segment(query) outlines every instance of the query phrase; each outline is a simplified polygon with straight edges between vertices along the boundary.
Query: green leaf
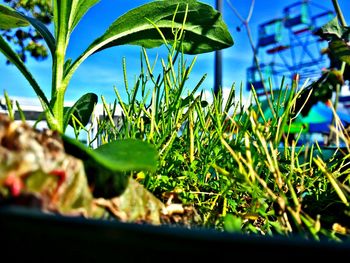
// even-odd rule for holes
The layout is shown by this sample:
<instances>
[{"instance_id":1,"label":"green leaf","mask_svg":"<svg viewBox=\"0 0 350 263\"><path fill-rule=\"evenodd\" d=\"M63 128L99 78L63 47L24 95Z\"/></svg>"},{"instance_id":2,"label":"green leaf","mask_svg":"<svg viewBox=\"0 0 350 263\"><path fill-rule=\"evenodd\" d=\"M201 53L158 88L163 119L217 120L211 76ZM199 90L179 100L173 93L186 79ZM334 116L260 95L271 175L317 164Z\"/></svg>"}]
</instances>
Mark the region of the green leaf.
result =
<instances>
[{"instance_id":1,"label":"green leaf","mask_svg":"<svg viewBox=\"0 0 350 263\"><path fill-rule=\"evenodd\" d=\"M99 0L79 0L81 1L76 1L74 2L78 2L74 7L74 18L71 25L70 26L70 31L72 31L79 22L81 19L87 12L90 8L99 2L101 1ZM68 2L70 2L69 0Z\"/></svg>"},{"instance_id":2,"label":"green leaf","mask_svg":"<svg viewBox=\"0 0 350 263\"><path fill-rule=\"evenodd\" d=\"M19 12L9 7L0 4L0 29L8 29L26 26L32 25L40 34L45 40L52 55L53 55L55 51L56 43L54 38L51 33L48 29L43 23L36 19L26 16Z\"/></svg>"},{"instance_id":3,"label":"green leaf","mask_svg":"<svg viewBox=\"0 0 350 263\"><path fill-rule=\"evenodd\" d=\"M36 19L30 17L24 16L23 16L38 32L43 38L45 41L51 53L52 57L54 57L56 46L56 40L48 29L43 23Z\"/></svg>"},{"instance_id":4,"label":"green leaf","mask_svg":"<svg viewBox=\"0 0 350 263\"><path fill-rule=\"evenodd\" d=\"M94 109L94 107L98 100L98 96L96 94L92 93L89 93L85 94L77 101L75 103L72 107L65 107L64 120L64 131L69 123L72 127L73 126L72 119L72 115L74 115L83 126L85 126L89 123L91 115Z\"/></svg>"},{"instance_id":5,"label":"green leaf","mask_svg":"<svg viewBox=\"0 0 350 263\"><path fill-rule=\"evenodd\" d=\"M115 21L101 38L97 39L92 46L101 45L98 49L99 51L112 46L127 44L139 45L148 48L156 47L165 43L158 31L150 21L154 23L159 28L166 39L171 43L174 41L174 30L180 30L184 27L185 33L183 42L184 52L191 54L197 54L212 51L229 47L233 45L233 40L220 14L209 5L194 1L186 3L185 1L157 1L141 6L130 11ZM188 4L187 18L184 25L183 24L186 11L186 4ZM178 5L178 10L176 11Z\"/></svg>"},{"instance_id":6,"label":"green leaf","mask_svg":"<svg viewBox=\"0 0 350 263\"><path fill-rule=\"evenodd\" d=\"M132 139L116 140L100 146L96 149L91 149L82 143L63 134L61 135L64 142L65 149L67 153L86 161L92 162L109 171L119 172L138 171L147 171L154 172L157 167L158 154L155 148L150 144L140 140Z\"/></svg>"},{"instance_id":7,"label":"green leaf","mask_svg":"<svg viewBox=\"0 0 350 263\"><path fill-rule=\"evenodd\" d=\"M68 39L70 35L76 26L89 9L101 0L54 0L54 14L55 34L57 39L63 36Z\"/></svg>"},{"instance_id":8,"label":"green leaf","mask_svg":"<svg viewBox=\"0 0 350 263\"><path fill-rule=\"evenodd\" d=\"M350 32L350 28L341 26L338 21L337 16L333 18L333 19L316 31L316 35L318 35L322 38L326 40L329 40L342 39L346 41L349 41Z\"/></svg>"},{"instance_id":9,"label":"green leaf","mask_svg":"<svg viewBox=\"0 0 350 263\"><path fill-rule=\"evenodd\" d=\"M336 58L349 64L350 64L350 46L347 44L350 40L350 28L348 27L341 26L338 21L337 17L334 17L333 19L319 29L316 33L318 35L322 38L329 41L329 48L332 53Z\"/></svg>"},{"instance_id":10,"label":"green leaf","mask_svg":"<svg viewBox=\"0 0 350 263\"><path fill-rule=\"evenodd\" d=\"M66 77L69 79L80 64L89 56L94 53L110 47L127 44L138 45L148 48L152 48L165 44L162 34L169 44L173 44L175 37L175 32L179 32L184 28L184 34L182 42L184 53L193 54L204 53L227 48L233 45L233 40L226 25L223 20L221 14L210 6L206 4L195 1L155 1L131 10L116 20L103 35L94 41L87 49L72 65ZM184 25L184 19L187 14L187 17Z\"/></svg>"},{"instance_id":11,"label":"green leaf","mask_svg":"<svg viewBox=\"0 0 350 263\"><path fill-rule=\"evenodd\" d=\"M60 52L65 52L65 48L67 47L70 34L69 27L69 21L73 21L72 7L73 3L76 3L76 1L56 0L54 1L53 2L53 18L55 34L55 37L57 41L58 48Z\"/></svg>"},{"instance_id":12,"label":"green leaf","mask_svg":"<svg viewBox=\"0 0 350 263\"><path fill-rule=\"evenodd\" d=\"M127 188L129 176L125 172L138 171L149 171L154 172L157 167L157 163L158 155L156 149L148 143L143 141L134 139L116 140L103 145L95 149L90 148L78 141L62 134L62 137L66 153L70 154L84 161L84 166L89 184L93 189L93 195L97 198L101 197L106 198L111 198L120 195Z\"/></svg>"},{"instance_id":13,"label":"green leaf","mask_svg":"<svg viewBox=\"0 0 350 263\"><path fill-rule=\"evenodd\" d=\"M136 171L145 170L153 172L157 169L157 161L158 155L156 149L151 145L149 143L134 139L125 139L123 140L118 140L99 146L94 152L98 154L98 157L96 154L95 160L99 160L99 163L104 164L104 166L108 167L112 170L127 171Z\"/></svg>"},{"instance_id":14,"label":"green leaf","mask_svg":"<svg viewBox=\"0 0 350 263\"><path fill-rule=\"evenodd\" d=\"M229 47L233 45L233 40L220 14L209 5L194 1L190 2L182 1L155 1L134 9L130 11L115 21L106 32L103 36L98 39L93 43L93 47L98 46L97 52L114 45L130 44L139 45L149 48L156 47L165 43L158 31L150 21L154 23L159 28L166 39L171 43L174 41L174 30L181 30L184 26L185 34L183 42L185 53L196 54L217 50ZM183 24L186 11L186 4L188 4L187 18L184 25ZM178 5L178 10L176 11Z\"/></svg>"},{"instance_id":15,"label":"green leaf","mask_svg":"<svg viewBox=\"0 0 350 263\"><path fill-rule=\"evenodd\" d=\"M2 4L0 4L0 29L7 30L13 28L23 27L30 26L28 22L23 16L13 9Z\"/></svg>"},{"instance_id":16,"label":"green leaf","mask_svg":"<svg viewBox=\"0 0 350 263\"><path fill-rule=\"evenodd\" d=\"M329 43L329 47L334 56L342 61L343 61L350 65L350 46L347 45L344 41L340 40L334 40Z\"/></svg>"}]
</instances>

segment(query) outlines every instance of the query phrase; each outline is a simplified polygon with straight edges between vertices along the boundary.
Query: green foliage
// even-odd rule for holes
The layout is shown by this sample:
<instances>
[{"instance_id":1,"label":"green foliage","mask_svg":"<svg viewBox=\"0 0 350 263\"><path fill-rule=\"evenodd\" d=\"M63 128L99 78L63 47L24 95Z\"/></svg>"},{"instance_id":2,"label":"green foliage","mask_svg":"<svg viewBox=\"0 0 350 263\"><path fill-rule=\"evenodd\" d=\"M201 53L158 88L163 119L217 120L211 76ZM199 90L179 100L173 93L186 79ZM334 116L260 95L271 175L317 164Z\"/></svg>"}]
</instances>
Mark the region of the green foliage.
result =
<instances>
[{"instance_id":1,"label":"green foliage","mask_svg":"<svg viewBox=\"0 0 350 263\"><path fill-rule=\"evenodd\" d=\"M350 48L349 44L350 38L350 27L340 25L337 17L335 17L325 25L320 28L316 33L318 35L322 38L329 41L329 47L330 51L334 57L349 64L350 64Z\"/></svg>"},{"instance_id":2,"label":"green foliage","mask_svg":"<svg viewBox=\"0 0 350 263\"><path fill-rule=\"evenodd\" d=\"M298 113L300 111L303 116L307 116L310 111L312 107L320 101L325 103L332 98L333 94L337 89L337 85L339 89L344 83L343 75L341 71L336 69L332 69L324 71L319 79L315 81L311 84L304 88L300 93L297 99L295 107L295 113Z\"/></svg>"},{"instance_id":3,"label":"green foliage","mask_svg":"<svg viewBox=\"0 0 350 263\"><path fill-rule=\"evenodd\" d=\"M1 6L0 9L2 14L2 19L0 23L0 28L4 29L4 30L13 28L22 27L28 26L29 24L23 17L23 16L19 14L15 11L5 6ZM17 19L12 19L15 17Z\"/></svg>"},{"instance_id":4,"label":"green foliage","mask_svg":"<svg viewBox=\"0 0 350 263\"><path fill-rule=\"evenodd\" d=\"M101 145L95 149L90 148L76 140L64 135L62 135L67 153L71 154L78 157L83 160L94 162L103 167L112 171L122 172L122 171L145 170L153 172L155 171L157 164L157 153L151 145L143 143L138 140L132 139L119 140L111 141L110 143ZM129 157L133 155L133 159Z\"/></svg>"},{"instance_id":5,"label":"green foliage","mask_svg":"<svg viewBox=\"0 0 350 263\"><path fill-rule=\"evenodd\" d=\"M184 204L193 204L201 217L197 226L212 228L222 231L238 232L247 234L278 235L291 236L296 235L317 240L326 238L336 240L349 239L349 170L347 166L349 159L349 138L345 130L338 130L337 136L347 147L325 149L319 147L317 143L308 143L302 146L297 146L300 134L293 139L288 129L297 97L296 86L288 88L282 83L280 92L271 97L271 113L267 114L256 96L251 105L246 108L242 103L242 86L237 90L234 85L226 101L220 92L216 95L212 91L213 101L209 103L200 89L205 77L201 78L195 87L189 86L187 82L196 59L187 62L187 57L171 50L167 58L159 60L162 66L159 74L155 69L156 62L152 63L143 48L140 73L131 89L126 78L125 83L126 100L122 100L116 88L116 102L112 106L105 105L105 116L114 116L116 104L122 108L122 120L116 124L109 118L100 120L98 137L105 142L126 138L134 138L149 142L155 146L159 153L159 165L156 174L134 175L137 180L164 202L168 202L168 195L175 195ZM124 73L127 77L127 62L123 60Z\"/></svg>"},{"instance_id":6,"label":"green foliage","mask_svg":"<svg viewBox=\"0 0 350 263\"><path fill-rule=\"evenodd\" d=\"M222 19L220 14L208 5L194 1L190 2L186 1L156 1L130 11L112 23L108 30L89 47L86 52L92 52L91 49L99 51L108 47L126 44L140 45L146 48L153 48L167 43L173 45L176 41L181 40L182 42L181 48L184 53L193 54L197 54L227 48L233 44L232 38L228 31L227 27Z\"/></svg>"},{"instance_id":7,"label":"green foliage","mask_svg":"<svg viewBox=\"0 0 350 263\"><path fill-rule=\"evenodd\" d=\"M1 5L0 18L7 22L0 24L4 30L9 26L23 26L30 24L39 32L46 42L51 52L53 62L52 73L52 80L51 99L48 100L24 63L4 40L0 37L0 50L21 72L30 83L40 100L50 128L64 133L71 117L64 116L64 99L66 90L74 73L82 62L91 55L101 50L114 46L128 44L133 44L148 47L154 47L164 44L173 44L181 40L183 49L182 51L188 53L200 53L213 51L231 46L233 41L220 14L208 5L195 1L186 2L182 1L158 1L146 4L130 11L118 18L102 36L98 38L74 61L65 57L71 34L82 18L88 11L92 7L99 1L95 0L83 1L53 1L53 11L54 33L52 34L43 23L36 19L24 15L9 7ZM65 111L71 113L77 111Z\"/></svg>"},{"instance_id":8,"label":"green foliage","mask_svg":"<svg viewBox=\"0 0 350 263\"><path fill-rule=\"evenodd\" d=\"M344 25L339 25L339 17L342 17L342 14L339 14L315 32L315 34L320 36L324 40L328 40L328 48L323 53L327 53L330 60L330 68L324 71L318 80L317 80L305 88L303 90L300 94L295 107L295 112L301 111L302 115L307 116L312 106L316 104L319 101L325 102L331 99L333 94L339 92L340 88L344 85L345 80L350 80L350 48L349 44L350 38L350 28Z\"/></svg>"},{"instance_id":9,"label":"green foliage","mask_svg":"<svg viewBox=\"0 0 350 263\"><path fill-rule=\"evenodd\" d=\"M12 13L7 18L2 16L0 28L4 30L0 34L16 48L18 56L25 62L27 59L27 54L38 60L42 60L48 57L48 51L46 46L44 45L42 36L34 28L30 27L23 28L24 26L28 26L28 22L19 15L14 13L9 9L4 11L4 13L8 12ZM44 24L47 25L51 24L52 16L52 0L33 0L29 1L25 0L5 0L4 2L14 9L24 14L30 15ZM20 19L13 25L12 22L14 22L11 18L12 16L16 16ZM22 28L17 29L20 25ZM20 22L20 24L16 24L16 23Z\"/></svg>"},{"instance_id":10,"label":"green foliage","mask_svg":"<svg viewBox=\"0 0 350 263\"><path fill-rule=\"evenodd\" d=\"M90 148L76 140L62 134L65 150L66 152L80 159L84 162L84 167L87 177L89 185L93 185L94 187L93 193L95 197L111 198L115 196L119 196L124 191L128 184L129 177L127 172L146 171L154 172L157 166L158 153L156 151L153 146L150 145L139 140L132 139L122 140L114 140L95 149Z\"/></svg>"},{"instance_id":11,"label":"green foliage","mask_svg":"<svg viewBox=\"0 0 350 263\"><path fill-rule=\"evenodd\" d=\"M349 181L350 135L335 116L334 130L338 141L342 142L343 147L323 148L312 142L298 146L301 134L291 137L290 125L297 114L294 110L300 94L295 83L290 87L281 84L281 91L271 94L268 114L253 89L253 99L248 106L243 105L242 85L236 95L237 88L233 85L226 101L221 92L212 95L212 101L208 100L200 89L207 75L202 77L194 87L187 82L195 65L196 57L189 61L183 50L191 54L206 51L208 46L202 44L203 38L213 44L212 51L219 47L217 41L230 46L230 38L226 36L216 36L214 31L205 36L199 35L191 23L197 23L201 21L192 10L207 10L208 20L218 16L212 9L195 1L174 0L154 2L135 9L120 18L75 61L65 60L64 56L55 58L54 65L55 78L53 87L56 92L49 104L44 97L39 96L52 114L51 122L58 119L60 107L51 105L61 100L69 80L76 68L90 55L112 45L135 44L152 47L166 42L169 51L168 56L160 59L161 69L158 74L154 63L150 62L146 49L142 48L140 73L132 87L128 85L127 62L123 59L126 99L122 99L119 90L115 88L116 99L113 105L107 105L103 98L105 118L98 120L98 135L92 140L100 140L103 144L94 150L67 136L63 136L66 151L83 160L88 179L95 186L94 197L112 197L123 192L129 181L127 171L163 202L171 202L170 196L175 197L184 204L193 204L201 219L197 224L223 231L238 232L247 234L297 236L315 240L328 239L339 241L348 240L350 236L350 188ZM55 1L56 7L54 16L56 26L55 37L46 33L46 39L51 41L53 50L64 51L70 35L82 16L97 1L85 1L78 12L73 2ZM74 114L75 118L63 118L63 127L69 123L80 122L84 125L87 121L84 117L92 110L96 97L92 94L86 94L71 109L66 109L65 113ZM2 40L0 47L18 66L36 90L40 92L29 72ZM333 82L337 84L338 74L328 74L318 84ZM149 19L141 21L135 19L136 14L149 14L153 19L160 20L159 24ZM114 119L117 105L122 109L121 120L116 123ZM146 27L144 38L140 38L142 26ZM142 169L143 173L132 173ZM193 39L200 42L192 43Z\"/></svg>"},{"instance_id":12,"label":"green foliage","mask_svg":"<svg viewBox=\"0 0 350 263\"><path fill-rule=\"evenodd\" d=\"M67 122L73 127L75 127L73 123L75 119L80 122L78 124L84 127L88 124L90 120L90 116L93 111L96 104L97 104L98 98L96 94L92 93L86 93L71 107L65 107L64 110L64 118L65 116L64 122L64 126L68 126ZM69 116L74 116L74 118L70 118Z\"/></svg>"},{"instance_id":13,"label":"green foliage","mask_svg":"<svg viewBox=\"0 0 350 263\"><path fill-rule=\"evenodd\" d=\"M99 2L98 0L77 0L73 1L63 0L54 0L53 5L53 16L54 30L53 34L40 20L25 15L5 5L0 5L0 28L5 29L21 27L30 25L38 31L45 41L51 53L53 65L52 70L52 77L51 98L48 99L24 62L4 39L0 36L0 50L20 71L32 86L42 105L49 128L64 134L68 125L72 125L76 129L86 126L89 121L98 97L90 93L84 95L70 108L64 106L65 92L74 73L82 62L91 55L109 47L128 44L138 45L148 47L155 47L164 44L168 46L173 45L176 50L180 48L179 41L183 52L190 53L200 53L213 51L231 46L233 41L229 32L219 13L210 6L196 1L158 1L149 3L129 11L116 20L102 36L98 38L74 61L65 57L71 35L74 29L90 8ZM133 140L113 141L94 150L88 148L64 136L67 151L73 155L84 160L88 178L95 186L95 196L111 196L121 193L125 188L129 177L122 173L138 170L152 170L156 166L155 153L145 143Z\"/></svg>"}]
</instances>

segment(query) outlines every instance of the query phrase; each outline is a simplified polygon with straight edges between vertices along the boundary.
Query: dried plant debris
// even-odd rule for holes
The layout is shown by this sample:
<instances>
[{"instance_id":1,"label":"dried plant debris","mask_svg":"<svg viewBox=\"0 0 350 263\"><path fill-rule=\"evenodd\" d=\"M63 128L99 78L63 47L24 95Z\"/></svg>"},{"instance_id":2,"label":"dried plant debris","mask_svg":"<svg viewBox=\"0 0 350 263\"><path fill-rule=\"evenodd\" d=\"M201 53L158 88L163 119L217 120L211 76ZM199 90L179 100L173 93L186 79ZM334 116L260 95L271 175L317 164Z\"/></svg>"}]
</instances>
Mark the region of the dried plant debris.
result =
<instances>
[{"instance_id":1,"label":"dried plant debris","mask_svg":"<svg viewBox=\"0 0 350 263\"><path fill-rule=\"evenodd\" d=\"M200 219L194 208L189 205L184 205L180 203L174 203L168 202L164 204L141 184L131 178L129 180L128 186L122 195L116 197L111 199L107 199L99 198L94 200L95 204L106 208L110 213L121 221L126 222L151 223L156 225L165 224L175 224L189 227L193 224L197 223Z\"/></svg>"},{"instance_id":2,"label":"dried plant debris","mask_svg":"<svg viewBox=\"0 0 350 263\"><path fill-rule=\"evenodd\" d=\"M112 217L117 220L127 222L149 223L154 225L173 223L190 224L196 214L193 209L186 208L180 204L163 203L134 179L130 178L127 188L121 195L110 199L94 198L88 184L82 160L74 157L65 152L62 140L58 133L48 129L40 130L34 129L24 122L11 121L7 115L0 114L0 204L10 204L27 206L39 209L45 212L56 213L72 216L80 216L98 218Z\"/></svg>"},{"instance_id":3,"label":"dried plant debris","mask_svg":"<svg viewBox=\"0 0 350 263\"><path fill-rule=\"evenodd\" d=\"M70 214L82 213L87 216L92 216L93 211L91 204L93 198L89 190L82 161L71 156L65 153L62 141L58 133L45 129L41 131L34 129L25 123L12 121L5 115L0 115L0 188L1 198L8 201L34 204L45 211L56 212ZM38 201L33 203L33 199Z\"/></svg>"}]
</instances>

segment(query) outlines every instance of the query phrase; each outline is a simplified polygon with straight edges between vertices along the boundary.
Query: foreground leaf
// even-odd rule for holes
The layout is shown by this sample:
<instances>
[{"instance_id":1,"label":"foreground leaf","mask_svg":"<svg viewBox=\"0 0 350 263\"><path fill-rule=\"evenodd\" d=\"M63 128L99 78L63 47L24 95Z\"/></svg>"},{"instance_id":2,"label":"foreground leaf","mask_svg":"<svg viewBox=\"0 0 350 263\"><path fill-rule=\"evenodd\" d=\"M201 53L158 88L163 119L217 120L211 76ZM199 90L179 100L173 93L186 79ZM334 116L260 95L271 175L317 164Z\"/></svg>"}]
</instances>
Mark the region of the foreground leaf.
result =
<instances>
[{"instance_id":1,"label":"foreground leaf","mask_svg":"<svg viewBox=\"0 0 350 263\"><path fill-rule=\"evenodd\" d=\"M73 128L72 114L84 127L89 123L91 115L98 100L98 96L96 94L92 93L86 93L71 107L65 107L64 120L64 131L69 123Z\"/></svg>"},{"instance_id":2,"label":"foreground leaf","mask_svg":"<svg viewBox=\"0 0 350 263\"><path fill-rule=\"evenodd\" d=\"M76 5L73 5L73 9L72 11L74 19L73 19L71 24L70 27L71 32L76 26L82 18L87 12L90 8L99 2L101 1L99 0L83 0L85 1L79 0L81 1L74 1L75 3L78 2ZM71 1L66 1L69 2Z\"/></svg>"},{"instance_id":3,"label":"foreground leaf","mask_svg":"<svg viewBox=\"0 0 350 263\"><path fill-rule=\"evenodd\" d=\"M221 14L210 6L196 1L155 1L134 9L128 12L116 20L103 35L94 41L87 49L71 66L67 73L66 78L70 79L73 73L84 60L92 54L110 47L127 44L138 45L148 48L158 47L166 42L172 44L179 35L175 35L183 30L184 34L182 39L182 52L190 54L198 54L227 48L233 45L233 40L226 25L223 20Z\"/></svg>"},{"instance_id":4,"label":"foreground leaf","mask_svg":"<svg viewBox=\"0 0 350 263\"><path fill-rule=\"evenodd\" d=\"M337 17L334 17L333 19L323 26L315 33L321 37L321 38L329 41L329 47L330 51L334 57L350 65L350 48L349 44L350 38L350 27L341 26L338 21Z\"/></svg>"},{"instance_id":5,"label":"foreground leaf","mask_svg":"<svg viewBox=\"0 0 350 263\"><path fill-rule=\"evenodd\" d=\"M77 0L69 1L55 0L53 5L55 30L55 35L58 40L61 37L63 37L69 40L69 36L82 18L90 8L101 0Z\"/></svg>"},{"instance_id":6,"label":"foreground leaf","mask_svg":"<svg viewBox=\"0 0 350 263\"><path fill-rule=\"evenodd\" d=\"M343 35L345 31L345 28L344 28L339 24L338 19L336 16L335 17L319 29L316 31L316 35L319 35L321 38L331 40L335 38L339 38L338 39L342 38Z\"/></svg>"},{"instance_id":7,"label":"foreground leaf","mask_svg":"<svg viewBox=\"0 0 350 263\"><path fill-rule=\"evenodd\" d=\"M12 8L0 4L0 29L8 29L27 26L32 25L40 34L44 39L49 48L52 56L55 52L56 42L50 31L48 29L43 23L36 19L26 16Z\"/></svg>"},{"instance_id":8,"label":"foreground leaf","mask_svg":"<svg viewBox=\"0 0 350 263\"><path fill-rule=\"evenodd\" d=\"M13 9L2 4L0 4L0 29L6 30L14 28L30 26L28 22L23 16Z\"/></svg>"},{"instance_id":9,"label":"foreground leaf","mask_svg":"<svg viewBox=\"0 0 350 263\"><path fill-rule=\"evenodd\" d=\"M331 51L334 56L342 61L343 61L350 65L350 46L345 42L341 40L334 40L330 42L329 47Z\"/></svg>"},{"instance_id":10,"label":"foreground leaf","mask_svg":"<svg viewBox=\"0 0 350 263\"><path fill-rule=\"evenodd\" d=\"M156 150L151 144L135 139L130 139L116 140L102 145L96 149L90 148L78 141L65 135L62 135L66 151L70 154L85 161L92 161L108 170L118 172L140 171L143 170L153 172L157 169L157 164L158 154Z\"/></svg>"},{"instance_id":11,"label":"foreground leaf","mask_svg":"<svg viewBox=\"0 0 350 263\"><path fill-rule=\"evenodd\" d=\"M153 146L148 143L139 140L133 139L124 139L110 142L99 147L94 151L94 159L104 166L108 167L112 170L124 171L128 171L145 170L153 172L156 170L157 164L157 152Z\"/></svg>"},{"instance_id":12,"label":"foreground leaf","mask_svg":"<svg viewBox=\"0 0 350 263\"><path fill-rule=\"evenodd\" d=\"M96 149L91 149L80 142L62 134L62 136L66 152L82 160L83 160L89 184L93 189L93 193L94 197L113 198L111 197L122 195L128 184L129 174L126 172L137 171L149 171L154 172L157 167L157 162L158 156L157 152L153 146L145 142L134 139L116 140L101 146Z\"/></svg>"},{"instance_id":13,"label":"foreground leaf","mask_svg":"<svg viewBox=\"0 0 350 263\"><path fill-rule=\"evenodd\" d=\"M220 13L219 13L209 5L194 1L156 1L131 10L127 13L115 21L105 33L102 37L98 38L88 49L97 49L94 52L102 50L111 46L126 44L140 45L147 48L152 48L164 44L164 40L157 29L154 24L160 29L166 40L172 43L175 37L174 32L184 29L185 33L183 41L183 50L185 53L194 54L209 52L229 47L233 45L233 41L227 27L223 21ZM188 12L186 10L188 4ZM185 21L185 14L187 17Z\"/></svg>"}]
</instances>

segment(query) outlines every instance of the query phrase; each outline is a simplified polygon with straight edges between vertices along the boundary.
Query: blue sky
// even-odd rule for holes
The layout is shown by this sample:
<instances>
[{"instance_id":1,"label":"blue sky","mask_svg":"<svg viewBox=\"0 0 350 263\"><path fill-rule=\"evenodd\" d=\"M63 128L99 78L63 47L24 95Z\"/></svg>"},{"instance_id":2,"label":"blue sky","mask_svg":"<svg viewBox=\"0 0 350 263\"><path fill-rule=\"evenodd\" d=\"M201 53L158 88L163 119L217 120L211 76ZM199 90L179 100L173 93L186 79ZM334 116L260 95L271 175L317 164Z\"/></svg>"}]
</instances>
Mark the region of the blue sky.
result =
<instances>
[{"instance_id":1,"label":"blue sky","mask_svg":"<svg viewBox=\"0 0 350 263\"><path fill-rule=\"evenodd\" d=\"M67 90L66 97L67 101L74 101L87 92L94 92L99 96L103 95L110 103L115 99L114 87L118 88L123 95L123 82L122 57L126 58L129 82L131 86L139 70L140 47L134 46L118 46L95 54L86 60L76 72ZM124 0L102 0L93 7L82 20L73 33L68 50L68 56L75 58L96 38L102 34L114 20L130 9L151 1L139 0L128 1ZM235 27L241 26L241 22L228 5L226 0L222 0L224 5L223 12L224 20L227 24L235 42L232 47L223 50L223 87L228 88L234 84L238 86L246 83L246 69L252 64L252 51L249 44L245 28L238 32ZM0 92L7 91L10 96L35 97L35 94L25 79L20 75L15 67L5 65L5 58L0 55ZM252 16L249 25L252 31L254 43L257 43L257 28L259 24L283 15L283 8L298 1L292 0L275 1L271 0L256 0ZM199 54L188 84L188 89L195 85L206 72L208 76L202 86L203 89L212 90L214 83L214 53ZM46 94L50 97L51 83L51 59L39 62L29 59L28 66ZM233 5L243 18L247 17L250 0L230 0ZM148 51L150 58L154 57L158 54L161 58L165 53L165 48L156 48ZM332 0L320 0L316 1L309 1L333 10ZM350 10L350 0L338 0L345 16L349 13L344 10ZM202 2L215 6L215 1L203 0Z\"/></svg>"}]
</instances>

